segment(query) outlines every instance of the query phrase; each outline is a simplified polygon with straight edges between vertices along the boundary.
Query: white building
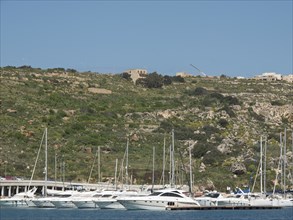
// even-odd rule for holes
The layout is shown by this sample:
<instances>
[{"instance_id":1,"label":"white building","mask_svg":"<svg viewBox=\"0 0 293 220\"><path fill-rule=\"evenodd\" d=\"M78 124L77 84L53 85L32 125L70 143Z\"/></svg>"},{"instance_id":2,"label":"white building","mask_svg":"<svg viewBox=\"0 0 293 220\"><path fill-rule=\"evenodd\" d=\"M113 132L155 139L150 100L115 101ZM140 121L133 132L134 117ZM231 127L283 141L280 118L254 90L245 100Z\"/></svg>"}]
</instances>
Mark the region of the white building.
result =
<instances>
[{"instance_id":1,"label":"white building","mask_svg":"<svg viewBox=\"0 0 293 220\"><path fill-rule=\"evenodd\" d=\"M290 75L286 75L282 77L283 80L291 83L293 82L293 74L288 74Z\"/></svg>"},{"instance_id":2,"label":"white building","mask_svg":"<svg viewBox=\"0 0 293 220\"><path fill-rule=\"evenodd\" d=\"M273 81L277 81L282 80L282 75L280 74L278 74L274 72L268 72L264 73L260 74L262 75L258 75L254 78L260 80Z\"/></svg>"},{"instance_id":3,"label":"white building","mask_svg":"<svg viewBox=\"0 0 293 220\"><path fill-rule=\"evenodd\" d=\"M143 69L130 69L125 71L123 71L129 74L134 83L135 83L137 79L146 77L147 73L148 75L147 70Z\"/></svg>"},{"instance_id":4,"label":"white building","mask_svg":"<svg viewBox=\"0 0 293 220\"><path fill-rule=\"evenodd\" d=\"M179 76L183 78L188 77L192 77L192 74L191 74L184 72L178 72L177 71L176 76Z\"/></svg>"}]
</instances>

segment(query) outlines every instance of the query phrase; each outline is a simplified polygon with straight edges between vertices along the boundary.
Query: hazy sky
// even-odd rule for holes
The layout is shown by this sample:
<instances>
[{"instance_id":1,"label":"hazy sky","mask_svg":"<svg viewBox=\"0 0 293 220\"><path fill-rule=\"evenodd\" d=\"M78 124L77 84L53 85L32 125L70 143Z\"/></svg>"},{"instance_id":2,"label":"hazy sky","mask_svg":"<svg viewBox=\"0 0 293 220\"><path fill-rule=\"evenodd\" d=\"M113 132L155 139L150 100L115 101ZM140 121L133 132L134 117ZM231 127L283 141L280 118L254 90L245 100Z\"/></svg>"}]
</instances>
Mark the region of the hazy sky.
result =
<instances>
[{"instance_id":1,"label":"hazy sky","mask_svg":"<svg viewBox=\"0 0 293 220\"><path fill-rule=\"evenodd\" d=\"M173 75L182 71L190 73L199 74L190 64L194 65L209 75L221 75L250 77L265 72L275 72L283 74L293 73L293 32L292 15L293 7L292 0L232 1L166 1L117 1L85 1L52 1L29 1L1 0L1 66L10 65L14 66L29 65L33 67L48 68L59 67L76 69L82 71L91 71L103 73L120 73L127 69L134 68L145 68L150 72L156 71L161 74Z\"/></svg>"}]
</instances>

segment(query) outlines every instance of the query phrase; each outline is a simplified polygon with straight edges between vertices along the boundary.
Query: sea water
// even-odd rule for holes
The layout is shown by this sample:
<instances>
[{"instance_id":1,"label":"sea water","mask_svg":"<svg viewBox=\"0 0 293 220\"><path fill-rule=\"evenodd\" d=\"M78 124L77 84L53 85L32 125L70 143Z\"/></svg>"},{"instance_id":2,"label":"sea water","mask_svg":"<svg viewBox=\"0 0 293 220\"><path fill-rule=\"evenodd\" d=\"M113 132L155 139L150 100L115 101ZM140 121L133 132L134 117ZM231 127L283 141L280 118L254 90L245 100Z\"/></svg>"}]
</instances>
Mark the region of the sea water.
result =
<instances>
[{"instance_id":1,"label":"sea water","mask_svg":"<svg viewBox=\"0 0 293 220\"><path fill-rule=\"evenodd\" d=\"M89 220L101 219L110 220L134 220L139 219L148 220L152 219L161 220L202 220L270 220L293 220L293 207L278 209L242 210L208 210L164 211L155 211L139 210L135 211L119 210L110 210L90 209L86 210L78 209L53 209L31 208L15 208L0 207L0 220L84 220L82 219Z\"/></svg>"}]
</instances>

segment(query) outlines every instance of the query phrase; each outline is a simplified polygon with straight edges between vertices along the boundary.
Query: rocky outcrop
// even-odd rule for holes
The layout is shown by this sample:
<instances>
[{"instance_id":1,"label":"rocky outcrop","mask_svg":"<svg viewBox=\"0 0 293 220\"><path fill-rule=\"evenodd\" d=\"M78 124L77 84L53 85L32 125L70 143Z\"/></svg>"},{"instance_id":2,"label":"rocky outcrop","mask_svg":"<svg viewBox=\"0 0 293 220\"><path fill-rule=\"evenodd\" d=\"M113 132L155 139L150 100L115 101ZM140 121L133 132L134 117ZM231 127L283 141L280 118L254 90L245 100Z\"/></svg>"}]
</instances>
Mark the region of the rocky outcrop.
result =
<instances>
[{"instance_id":1,"label":"rocky outcrop","mask_svg":"<svg viewBox=\"0 0 293 220\"><path fill-rule=\"evenodd\" d=\"M247 172L246 168L244 164L240 162L236 162L232 164L230 168L230 171L235 174L237 175L241 175Z\"/></svg>"}]
</instances>

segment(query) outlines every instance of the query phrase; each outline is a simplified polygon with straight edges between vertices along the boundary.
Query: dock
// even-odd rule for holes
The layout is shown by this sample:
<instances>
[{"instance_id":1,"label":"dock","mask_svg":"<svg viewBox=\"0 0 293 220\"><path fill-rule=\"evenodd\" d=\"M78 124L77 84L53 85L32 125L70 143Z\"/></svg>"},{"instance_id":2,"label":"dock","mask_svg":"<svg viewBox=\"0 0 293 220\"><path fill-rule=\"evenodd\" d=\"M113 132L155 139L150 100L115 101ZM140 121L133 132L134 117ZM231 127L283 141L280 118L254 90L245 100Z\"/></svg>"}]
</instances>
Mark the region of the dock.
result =
<instances>
[{"instance_id":1,"label":"dock","mask_svg":"<svg viewBox=\"0 0 293 220\"><path fill-rule=\"evenodd\" d=\"M169 206L165 208L167 209L165 210L170 210L174 211L179 210L250 210L267 209L280 209L283 207L279 206L191 206L181 207Z\"/></svg>"}]
</instances>

